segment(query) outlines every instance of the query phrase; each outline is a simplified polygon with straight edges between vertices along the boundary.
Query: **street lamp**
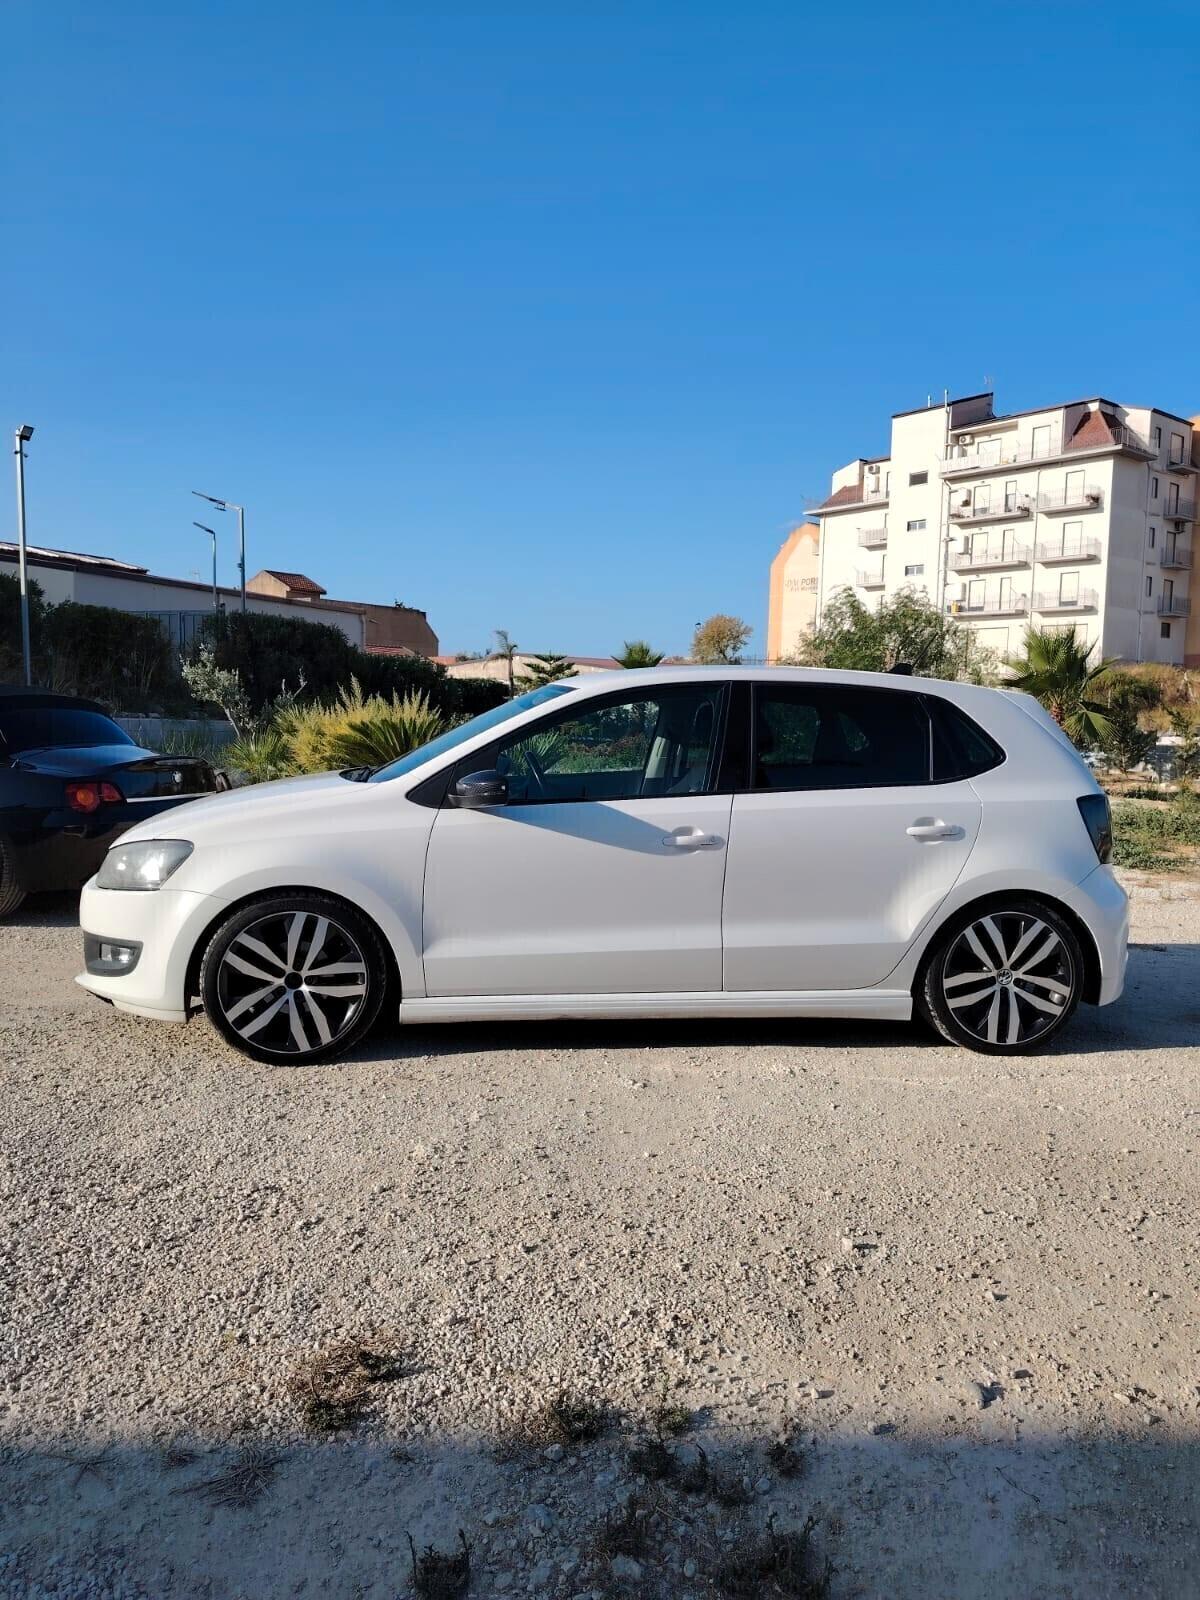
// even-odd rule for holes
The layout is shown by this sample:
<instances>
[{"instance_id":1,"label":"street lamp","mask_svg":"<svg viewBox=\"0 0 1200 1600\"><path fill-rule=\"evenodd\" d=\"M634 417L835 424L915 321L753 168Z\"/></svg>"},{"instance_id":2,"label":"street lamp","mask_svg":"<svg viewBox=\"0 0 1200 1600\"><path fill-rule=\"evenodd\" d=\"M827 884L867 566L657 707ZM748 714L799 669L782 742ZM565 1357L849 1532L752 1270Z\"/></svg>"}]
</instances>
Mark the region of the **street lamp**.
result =
<instances>
[{"instance_id":1,"label":"street lamp","mask_svg":"<svg viewBox=\"0 0 1200 1600\"><path fill-rule=\"evenodd\" d=\"M212 578L213 610L215 615L219 611L217 577L217 546L215 530L211 528L194 521L193 526L210 535L212 543Z\"/></svg>"},{"instance_id":2,"label":"street lamp","mask_svg":"<svg viewBox=\"0 0 1200 1600\"><path fill-rule=\"evenodd\" d=\"M191 491L194 495L207 501L223 511L235 511L238 517L240 554L239 563L241 602L240 608L243 613L247 610L246 597L245 532L244 519L244 508L231 502L207 495L199 491Z\"/></svg>"},{"instance_id":3,"label":"street lamp","mask_svg":"<svg viewBox=\"0 0 1200 1600\"><path fill-rule=\"evenodd\" d=\"M27 687L32 685L31 641L26 556L26 516L24 474L24 446L33 436L34 428L26 423L15 430L14 441L18 519L18 559L21 627L24 682Z\"/></svg>"}]
</instances>

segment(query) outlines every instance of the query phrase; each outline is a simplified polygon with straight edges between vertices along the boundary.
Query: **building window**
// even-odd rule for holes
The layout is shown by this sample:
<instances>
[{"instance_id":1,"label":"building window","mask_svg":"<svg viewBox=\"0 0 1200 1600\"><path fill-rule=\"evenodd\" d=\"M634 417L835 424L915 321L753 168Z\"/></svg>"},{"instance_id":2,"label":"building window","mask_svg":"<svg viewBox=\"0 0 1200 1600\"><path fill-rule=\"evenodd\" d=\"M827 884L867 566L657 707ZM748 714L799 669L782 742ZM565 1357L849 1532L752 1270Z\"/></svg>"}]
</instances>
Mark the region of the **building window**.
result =
<instances>
[{"instance_id":1,"label":"building window","mask_svg":"<svg viewBox=\"0 0 1200 1600\"><path fill-rule=\"evenodd\" d=\"M1149 528L1148 540L1149 548L1154 550L1156 542L1156 530L1154 525L1150 525Z\"/></svg>"},{"instance_id":2,"label":"building window","mask_svg":"<svg viewBox=\"0 0 1200 1600\"><path fill-rule=\"evenodd\" d=\"M1161 449L1162 441L1162 430L1161 426L1156 426L1153 431L1153 442L1156 449Z\"/></svg>"},{"instance_id":3,"label":"building window","mask_svg":"<svg viewBox=\"0 0 1200 1600\"><path fill-rule=\"evenodd\" d=\"M1151 477L1151 499L1156 501L1159 497L1159 480L1157 476Z\"/></svg>"},{"instance_id":4,"label":"building window","mask_svg":"<svg viewBox=\"0 0 1200 1600\"><path fill-rule=\"evenodd\" d=\"M924 572L924 563L905 565L905 577L921 576Z\"/></svg>"},{"instance_id":5,"label":"building window","mask_svg":"<svg viewBox=\"0 0 1200 1600\"><path fill-rule=\"evenodd\" d=\"M1146 579L1146 598L1152 597L1153 589L1153 576L1148 575Z\"/></svg>"},{"instance_id":6,"label":"building window","mask_svg":"<svg viewBox=\"0 0 1200 1600\"><path fill-rule=\"evenodd\" d=\"M1163 621L1160 625L1160 638L1169 640L1171 637L1171 623Z\"/></svg>"},{"instance_id":7,"label":"building window","mask_svg":"<svg viewBox=\"0 0 1200 1600\"><path fill-rule=\"evenodd\" d=\"M915 486L927 484L928 480L928 472L925 471L909 473L909 486Z\"/></svg>"},{"instance_id":8,"label":"building window","mask_svg":"<svg viewBox=\"0 0 1200 1600\"><path fill-rule=\"evenodd\" d=\"M926 518L909 520L906 525L908 532L923 531L926 527Z\"/></svg>"},{"instance_id":9,"label":"building window","mask_svg":"<svg viewBox=\"0 0 1200 1600\"><path fill-rule=\"evenodd\" d=\"M1171 433L1170 438L1170 463L1179 464L1183 463L1184 443L1184 438L1183 434Z\"/></svg>"},{"instance_id":10,"label":"building window","mask_svg":"<svg viewBox=\"0 0 1200 1600\"><path fill-rule=\"evenodd\" d=\"M1017 484L1015 480L1005 482L1004 489L1004 510L1010 512L1017 509Z\"/></svg>"}]
</instances>

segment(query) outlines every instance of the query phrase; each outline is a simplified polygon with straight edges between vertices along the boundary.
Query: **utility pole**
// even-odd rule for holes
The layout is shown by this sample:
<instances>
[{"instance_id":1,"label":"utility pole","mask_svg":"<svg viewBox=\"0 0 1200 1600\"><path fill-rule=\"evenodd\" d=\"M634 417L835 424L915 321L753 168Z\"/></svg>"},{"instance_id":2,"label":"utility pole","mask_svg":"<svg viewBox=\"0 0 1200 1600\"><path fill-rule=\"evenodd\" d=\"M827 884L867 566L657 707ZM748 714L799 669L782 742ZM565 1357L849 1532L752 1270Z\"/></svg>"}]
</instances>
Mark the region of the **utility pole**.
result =
<instances>
[{"instance_id":1,"label":"utility pole","mask_svg":"<svg viewBox=\"0 0 1200 1600\"><path fill-rule=\"evenodd\" d=\"M24 682L26 687L32 686L32 663L26 547L26 514L24 472L24 445L33 437L34 427L26 424L15 429L14 442L18 520L18 559L21 627Z\"/></svg>"},{"instance_id":2,"label":"utility pole","mask_svg":"<svg viewBox=\"0 0 1200 1600\"><path fill-rule=\"evenodd\" d=\"M239 541L240 608L244 614L247 608L246 585L245 533L244 507L197 491L191 491L194 495L207 501L223 511L236 511L238 519Z\"/></svg>"},{"instance_id":3,"label":"utility pole","mask_svg":"<svg viewBox=\"0 0 1200 1600\"><path fill-rule=\"evenodd\" d=\"M214 616L218 613L219 608L218 597L217 572L217 546L215 530L199 523L194 521L193 526L210 535L212 543L212 584L213 608Z\"/></svg>"}]
</instances>

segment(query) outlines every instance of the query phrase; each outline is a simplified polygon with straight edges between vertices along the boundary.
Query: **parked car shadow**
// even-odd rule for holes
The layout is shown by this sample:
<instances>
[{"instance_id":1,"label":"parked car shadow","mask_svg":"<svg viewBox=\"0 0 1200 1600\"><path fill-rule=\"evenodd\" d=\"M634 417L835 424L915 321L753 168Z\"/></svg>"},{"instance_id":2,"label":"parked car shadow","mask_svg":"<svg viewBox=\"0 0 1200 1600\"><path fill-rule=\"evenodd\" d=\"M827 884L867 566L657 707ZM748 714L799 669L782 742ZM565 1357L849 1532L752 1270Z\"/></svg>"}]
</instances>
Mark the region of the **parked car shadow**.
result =
<instances>
[{"instance_id":1,"label":"parked car shadow","mask_svg":"<svg viewBox=\"0 0 1200 1600\"><path fill-rule=\"evenodd\" d=\"M899 1048L954 1049L917 1017L910 1023L867 1023L856 1020L773 1018L661 1019L480 1023L398 1026L387 1019L351 1059L365 1060L482 1053L487 1051L566 1049L576 1051L783 1046L889 1051ZM1110 1007L1081 1006L1066 1030L1042 1053L1043 1059L1082 1054L1163 1049L1200 1045L1200 944L1131 945L1125 993Z\"/></svg>"},{"instance_id":2,"label":"parked car shadow","mask_svg":"<svg viewBox=\"0 0 1200 1600\"><path fill-rule=\"evenodd\" d=\"M31 894L17 910L0 920L0 930L24 927L39 928L65 928L79 925L79 891Z\"/></svg>"}]
</instances>

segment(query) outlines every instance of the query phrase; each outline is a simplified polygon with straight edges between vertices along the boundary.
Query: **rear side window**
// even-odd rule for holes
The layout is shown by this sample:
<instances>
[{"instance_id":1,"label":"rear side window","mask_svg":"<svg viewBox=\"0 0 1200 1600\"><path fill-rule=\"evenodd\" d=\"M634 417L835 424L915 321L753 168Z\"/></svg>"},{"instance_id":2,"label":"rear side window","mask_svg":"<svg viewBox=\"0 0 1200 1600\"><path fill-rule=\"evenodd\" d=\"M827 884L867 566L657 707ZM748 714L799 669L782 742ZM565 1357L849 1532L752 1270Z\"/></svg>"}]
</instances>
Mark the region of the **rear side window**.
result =
<instances>
[{"instance_id":1,"label":"rear side window","mask_svg":"<svg viewBox=\"0 0 1200 1600\"><path fill-rule=\"evenodd\" d=\"M755 685L754 790L836 789L927 784L930 780L930 720L921 696L916 693L834 686Z\"/></svg>"},{"instance_id":2,"label":"rear side window","mask_svg":"<svg viewBox=\"0 0 1200 1600\"><path fill-rule=\"evenodd\" d=\"M1006 758L1005 753L981 727L957 707L942 699L930 697L928 703L932 725L933 782L943 782L971 777L1000 765Z\"/></svg>"}]
</instances>

